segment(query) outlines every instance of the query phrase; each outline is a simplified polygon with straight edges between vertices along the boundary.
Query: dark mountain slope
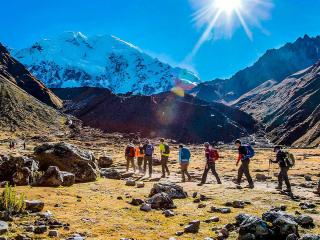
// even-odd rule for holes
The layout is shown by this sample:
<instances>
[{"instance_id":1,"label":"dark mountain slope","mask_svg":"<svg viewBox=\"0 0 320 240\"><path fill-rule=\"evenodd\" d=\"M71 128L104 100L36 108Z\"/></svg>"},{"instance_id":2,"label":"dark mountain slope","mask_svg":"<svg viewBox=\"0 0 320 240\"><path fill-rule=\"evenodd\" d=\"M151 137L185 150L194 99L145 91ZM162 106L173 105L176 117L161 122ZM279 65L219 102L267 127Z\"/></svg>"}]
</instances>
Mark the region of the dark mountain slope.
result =
<instances>
[{"instance_id":1,"label":"dark mountain slope","mask_svg":"<svg viewBox=\"0 0 320 240\"><path fill-rule=\"evenodd\" d=\"M269 50L252 66L238 72L232 78L222 81L223 80L218 80L207 82L200 84L190 92L192 94L205 101L223 100L230 101L234 100L265 82L269 80L273 80L277 82L281 81L286 77L302 69L304 69L316 63L320 58L320 36L313 38L306 35L302 38L298 38L294 43L289 43L278 49Z\"/></svg>"},{"instance_id":2,"label":"dark mountain slope","mask_svg":"<svg viewBox=\"0 0 320 240\"><path fill-rule=\"evenodd\" d=\"M277 143L289 145L304 146L318 146L320 143L320 62L311 67L290 76L278 84L251 95L251 97L241 98L235 102L235 106L239 107L244 111L251 114L257 119L261 121L266 125L266 129L272 140Z\"/></svg>"},{"instance_id":3,"label":"dark mountain slope","mask_svg":"<svg viewBox=\"0 0 320 240\"><path fill-rule=\"evenodd\" d=\"M49 90L44 84L34 77L31 74L23 65L14 59L6 49L5 47L0 44L0 76L5 79L9 80L24 90L28 93L44 103L48 104L50 106L57 108L62 108L62 101Z\"/></svg>"},{"instance_id":4,"label":"dark mountain slope","mask_svg":"<svg viewBox=\"0 0 320 240\"><path fill-rule=\"evenodd\" d=\"M218 103L208 104L188 95L184 97L179 97L171 93L166 93L150 96L119 96L112 94L109 90L96 88L78 88L74 89L52 89L61 98L66 100L66 112L74 115L80 119L86 124L110 132L139 132L144 136L162 136L178 140L184 142L223 141L229 142L239 137L245 136L254 131L255 122L249 115L244 113L239 110Z\"/></svg>"}]
</instances>

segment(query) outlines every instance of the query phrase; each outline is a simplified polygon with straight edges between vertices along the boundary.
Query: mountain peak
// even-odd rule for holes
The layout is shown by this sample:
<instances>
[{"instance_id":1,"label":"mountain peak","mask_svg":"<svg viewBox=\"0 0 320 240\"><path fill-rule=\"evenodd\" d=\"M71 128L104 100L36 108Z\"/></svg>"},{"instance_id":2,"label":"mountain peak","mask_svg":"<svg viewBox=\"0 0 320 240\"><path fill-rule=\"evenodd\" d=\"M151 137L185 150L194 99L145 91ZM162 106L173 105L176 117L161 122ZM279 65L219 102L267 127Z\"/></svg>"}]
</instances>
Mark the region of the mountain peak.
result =
<instances>
[{"instance_id":1,"label":"mountain peak","mask_svg":"<svg viewBox=\"0 0 320 240\"><path fill-rule=\"evenodd\" d=\"M189 88L200 82L199 78L194 74L184 69L173 67L154 58L143 52L136 46L117 37L110 35L99 35L87 37L80 32L65 32L57 37L40 41L31 47L14 52L14 54L33 74L51 88L80 87L99 87L111 89L115 93L121 93L133 92L133 94L138 94L149 95L171 90L173 87L177 86Z\"/></svg>"}]
</instances>

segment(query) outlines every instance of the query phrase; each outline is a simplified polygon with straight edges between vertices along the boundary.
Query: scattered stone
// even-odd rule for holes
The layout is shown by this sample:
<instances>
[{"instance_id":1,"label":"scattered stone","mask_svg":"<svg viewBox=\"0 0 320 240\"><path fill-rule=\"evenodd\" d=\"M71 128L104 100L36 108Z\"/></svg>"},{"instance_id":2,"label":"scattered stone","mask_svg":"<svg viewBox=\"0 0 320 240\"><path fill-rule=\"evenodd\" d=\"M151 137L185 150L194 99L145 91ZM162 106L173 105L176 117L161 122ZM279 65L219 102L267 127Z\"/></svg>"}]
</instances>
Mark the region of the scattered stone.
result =
<instances>
[{"instance_id":1,"label":"scattered stone","mask_svg":"<svg viewBox=\"0 0 320 240\"><path fill-rule=\"evenodd\" d=\"M144 188L145 185L144 182L137 182L136 184L137 188Z\"/></svg>"},{"instance_id":2,"label":"scattered stone","mask_svg":"<svg viewBox=\"0 0 320 240\"><path fill-rule=\"evenodd\" d=\"M198 206L198 208L202 209L200 208L205 208L206 206L206 204L200 203Z\"/></svg>"},{"instance_id":3,"label":"scattered stone","mask_svg":"<svg viewBox=\"0 0 320 240\"><path fill-rule=\"evenodd\" d=\"M43 210L44 206L44 202L38 200L34 200L30 201L29 200L25 200L26 210L34 213L39 212L41 212Z\"/></svg>"},{"instance_id":4,"label":"scattered stone","mask_svg":"<svg viewBox=\"0 0 320 240\"><path fill-rule=\"evenodd\" d=\"M289 234L286 239L287 240L299 240L299 237L295 234Z\"/></svg>"},{"instance_id":5,"label":"scattered stone","mask_svg":"<svg viewBox=\"0 0 320 240\"><path fill-rule=\"evenodd\" d=\"M320 240L320 235L308 234L306 235L304 235L304 236L299 239L301 240Z\"/></svg>"},{"instance_id":6,"label":"scattered stone","mask_svg":"<svg viewBox=\"0 0 320 240\"><path fill-rule=\"evenodd\" d=\"M290 219L291 218L287 218L284 216L282 216L278 218L273 222L273 226L276 227L276 230L281 236L286 237L291 234L298 234L298 224Z\"/></svg>"},{"instance_id":7,"label":"scattered stone","mask_svg":"<svg viewBox=\"0 0 320 240\"><path fill-rule=\"evenodd\" d=\"M6 222L2 221L0 221L0 234L3 234L7 232L9 228L8 224Z\"/></svg>"},{"instance_id":8,"label":"scattered stone","mask_svg":"<svg viewBox=\"0 0 320 240\"><path fill-rule=\"evenodd\" d=\"M50 230L48 234L49 237L59 237L59 232L56 230Z\"/></svg>"},{"instance_id":9,"label":"scattered stone","mask_svg":"<svg viewBox=\"0 0 320 240\"><path fill-rule=\"evenodd\" d=\"M118 196L117 199L118 200L123 200L123 197L122 196Z\"/></svg>"},{"instance_id":10,"label":"scattered stone","mask_svg":"<svg viewBox=\"0 0 320 240\"><path fill-rule=\"evenodd\" d=\"M312 181L312 176L307 174L308 175L304 175L305 180L308 181Z\"/></svg>"},{"instance_id":11,"label":"scattered stone","mask_svg":"<svg viewBox=\"0 0 320 240\"><path fill-rule=\"evenodd\" d=\"M171 209L176 208L176 207L173 202L171 197L167 193L163 192L153 195L150 199L149 198L146 202L151 205L152 209Z\"/></svg>"},{"instance_id":12,"label":"scattered stone","mask_svg":"<svg viewBox=\"0 0 320 240\"><path fill-rule=\"evenodd\" d=\"M152 210L152 208L150 204L145 203L144 202L140 208L141 212L142 211L148 212Z\"/></svg>"},{"instance_id":13,"label":"scattered stone","mask_svg":"<svg viewBox=\"0 0 320 240\"><path fill-rule=\"evenodd\" d=\"M85 238L79 234L73 234L72 236L67 238L66 240L85 240Z\"/></svg>"},{"instance_id":14,"label":"scattered stone","mask_svg":"<svg viewBox=\"0 0 320 240\"><path fill-rule=\"evenodd\" d=\"M212 217L204 221L205 223L209 223L218 222L220 221L219 217L213 216L215 217Z\"/></svg>"},{"instance_id":15,"label":"scattered stone","mask_svg":"<svg viewBox=\"0 0 320 240\"><path fill-rule=\"evenodd\" d=\"M120 180L121 178L121 174L119 170L111 168L104 168L100 170L101 174L101 176L105 178L110 179Z\"/></svg>"},{"instance_id":16,"label":"scattered stone","mask_svg":"<svg viewBox=\"0 0 320 240\"><path fill-rule=\"evenodd\" d=\"M256 180L259 181L263 182L267 180L269 178L265 175L260 173L257 173L256 176Z\"/></svg>"},{"instance_id":17,"label":"scattered stone","mask_svg":"<svg viewBox=\"0 0 320 240\"><path fill-rule=\"evenodd\" d=\"M196 203L200 203L202 201L198 198L196 198L196 200L195 198L193 202Z\"/></svg>"},{"instance_id":18,"label":"scattered stone","mask_svg":"<svg viewBox=\"0 0 320 240\"><path fill-rule=\"evenodd\" d=\"M224 205L228 207L239 208L243 208L245 207L245 203L242 201L235 201L231 202L228 202Z\"/></svg>"},{"instance_id":19,"label":"scattered stone","mask_svg":"<svg viewBox=\"0 0 320 240\"><path fill-rule=\"evenodd\" d=\"M177 237L178 236L181 236L185 233L183 231L179 231L175 233Z\"/></svg>"},{"instance_id":20,"label":"scattered stone","mask_svg":"<svg viewBox=\"0 0 320 240\"><path fill-rule=\"evenodd\" d=\"M219 213L226 214L231 213L231 209L229 208L223 208L211 207L210 212L215 213Z\"/></svg>"},{"instance_id":21,"label":"scattered stone","mask_svg":"<svg viewBox=\"0 0 320 240\"><path fill-rule=\"evenodd\" d=\"M37 234L42 234L46 232L47 230L47 226L43 225L41 225L36 227L35 226L34 233Z\"/></svg>"},{"instance_id":22,"label":"scattered stone","mask_svg":"<svg viewBox=\"0 0 320 240\"><path fill-rule=\"evenodd\" d=\"M201 193L199 199L200 197L200 201L206 201L212 199L202 194Z\"/></svg>"},{"instance_id":23,"label":"scattered stone","mask_svg":"<svg viewBox=\"0 0 320 240\"><path fill-rule=\"evenodd\" d=\"M219 234L221 234L221 239L224 239L229 237L229 231L225 228L223 228L221 229Z\"/></svg>"},{"instance_id":24,"label":"scattered stone","mask_svg":"<svg viewBox=\"0 0 320 240\"><path fill-rule=\"evenodd\" d=\"M192 195L192 198L196 198L198 194L198 192L194 192Z\"/></svg>"},{"instance_id":25,"label":"scattered stone","mask_svg":"<svg viewBox=\"0 0 320 240\"><path fill-rule=\"evenodd\" d=\"M31 238L27 236L22 234L19 234L13 239L18 240L31 240Z\"/></svg>"},{"instance_id":26,"label":"scattered stone","mask_svg":"<svg viewBox=\"0 0 320 240\"><path fill-rule=\"evenodd\" d=\"M314 223L313 218L307 215L301 215L295 218L295 222L296 222L301 226L305 228L312 228L314 227Z\"/></svg>"},{"instance_id":27,"label":"scattered stone","mask_svg":"<svg viewBox=\"0 0 320 240\"><path fill-rule=\"evenodd\" d=\"M98 166L101 168L108 168L112 166L113 162L112 157L108 156L103 156L105 157L100 157L98 160Z\"/></svg>"},{"instance_id":28,"label":"scattered stone","mask_svg":"<svg viewBox=\"0 0 320 240\"><path fill-rule=\"evenodd\" d=\"M156 183L151 190L149 197L151 197L159 193L165 193L169 195L171 199L183 199L188 197L187 193L183 191L183 187L173 183Z\"/></svg>"},{"instance_id":29,"label":"scattered stone","mask_svg":"<svg viewBox=\"0 0 320 240\"><path fill-rule=\"evenodd\" d=\"M136 184L135 180L131 179L127 179L129 180L126 180L126 184L124 185L129 186L135 186Z\"/></svg>"},{"instance_id":30,"label":"scattered stone","mask_svg":"<svg viewBox=\"0 0 320 240\"><path fill-rule=\"evenodd\" d=\"M165 216L166 217L171 217L175 216L175 213L171 210L164 210L163 213Z\"/></svg>"},{"instance_id":31,"label":"scattered stone","mask_svg":"<svg viewBox=\"0 0 320 240\"><path fill-rule=\"evenodd\" d=\"M316 208L316 205L314 203L308 202L303 202L305 203L300 203L299 206L300 206L302 210L308 209L312 209Z\"/></svg>"},{"instance_id":32,"label":"scattered stone","mask_svg":"<svg viewBox=\"0 0 320 240\"><path fill-rule=\"evenodd\" d=\"M245 214L241 214L236 217L237 225L238 223L240 227L239 232L239 238L240 240L257 239L268 239L267 237L269 236L270 232L267 223L261 219L261 218Z\"/></svg>"},{"instance_id":33,"label":"scattered stone","mask_svg":"<svg viewBox=\"0 0 320 240\"><path fill-rule=\"evenodd\" d=\"M145 202L141 199L137 198L132 198L131 202L129 203L134 206L139 206L143 204Z\"/></svg>"},{"instance_id":34,"label":"scattered stone","mask_svg":"<svg viewBox=\"0 0 320 240\"><path fill-rule=\"evenodd\" d=\"M200 222L199 220L195 220L190 222L189 223L184 229L184 232L187 233L198 233L200 228Z\"/></svg>"}]
</instances>

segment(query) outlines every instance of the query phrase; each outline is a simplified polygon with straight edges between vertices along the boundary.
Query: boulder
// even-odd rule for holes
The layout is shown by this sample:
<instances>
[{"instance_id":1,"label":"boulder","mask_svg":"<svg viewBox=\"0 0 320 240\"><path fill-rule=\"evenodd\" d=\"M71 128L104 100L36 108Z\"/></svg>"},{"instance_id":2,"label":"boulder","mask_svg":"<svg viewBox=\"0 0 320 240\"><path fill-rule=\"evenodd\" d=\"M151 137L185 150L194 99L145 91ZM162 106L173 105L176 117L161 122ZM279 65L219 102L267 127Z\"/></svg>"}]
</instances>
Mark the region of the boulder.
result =
<instances>
[{"instance_id":1,"label":"boulder","mask_svg":"<svg viewBox=\"0 0 320 240\"><path fill-rule=\"evenodd\" d=\"M17 157L10 156L10 157L7 156L2 158L0 162L0 182L5 181L7 181L13 184L18 183L20 184L18 185L25 185L33 183L36 180L37 172L39 168L38 162L31 158L23 156Z\"/></svg>"},{"instance_id":2,"label":"boulder","mask_svg":"<svg viewBox=\"0 0 320 240\"><path fill-rule=\"evenodd\" d=\"M320 235L308 234L303 236L299 239L302 240L320 240Z\"/></svg>"},{"instance_id":3,"label":"boulder","mask_svg":"<svg viewBox=\"0 0 320 240\"><path fill-rule=\"evenodd\" d=\"M112 157L108 156L102 156L104 157L100 157L98 160L98 166L101 168L108 168L112 166L113 162Z\"/></svg>"},{"instance_id":4,"label":"boulder","mask_svg":"<svg viewBox=\"0 0 320 240\"><path fill-rule=\"evenodd\" d=\"M22 167L24 168L19 169L13 174L12 179L14 185L19 186L25 186L30 184L30 180L32 176L31 170L27 167Z\"/></svg>"},{"instance_id":5,"label":"boulder","mask_svg":"<svg viewBox=\"0 0 320 240\"><path fill-rule=\"evenodd\" d=\"M54 166L49 166L45 173L40 179L38 185L48 187L55 187L62 186L63 184L63 176L61 172L58 167Z\"/></svg>"},{"instance_id":6,"label":"boulder","mask_svg":"<svg viewBox=\"0 0 320 240\"><path fill-rule=\"evenodd\" d=\"M188 196L186 192L184 192L183 187L173 183L158 183L154 184L152 189L151 190L149 197L151 197L159 193L164 193L168 194L171 199L183 199L188 197L186 196Z\"/></svg>"},{"instance_id":7,"label":"boulder","mask_svg":"<svg viewBox=\"0 0 320 240\"><path fill-rule=\"evenodd\" d=\"M41 212L43 210L44 206L44 202L38 200L34 200L30 201L31 200L25 200L25 202L26 210L34 213L37 212Z\"/></svg>"},{"instance_id":8,"label":"boulder","mask_svg":"<svg viewBox=\"0 0 320 240\"><path fill-rule=\"evenodd\" d=\"M176 208L172 200L172 198L166 193L162 192L154 195L149 199L146 202L151 205L152 208L155 209L171 209Z\"/></svg>"},{"instance_id":9,"label":"boulder","mask_svg":"<svg viewBox=\"0 0 320 240\"><path fill-rule=\"evenodd\" d=\"M90 151L82 150L77 147L66 143L62 142L55 144L44 144L35 148L34 153L34 157L39 163L41 171L45 171L51 166L56 166L62 171L73 173L75 176L75 182L86 182L95 181L99 176L98 166L94 156Z\"/></svg>"},{"instance_id":10,"label":"boulder","mask_svg":"<svg viewBox=\"0 0 320 240\"><path fill-rule=\"evenodd\" d=\"M62 176L63 180L62 186L73 186L71 185L75 184L75 176L74 174L69 172L61 171Z\"/></svg>"},{"instance_id":11,"label":"boulder","mask_svg":"<svg viewBox=\"0 0 320 240\"><path fill-rule=\"evenodd\" d=\"M200 222L199 220L195 220L190 222L189 223L184 229L184 232L187 233L194 233L194 234L199 232L200 226Z\"/></svg>"},{"instance_id":12,"label":"boulder","mask_svg":"<svg viewBox=\"0 0 320 240\"><path fill-rule=\"evenodd\" d=\"M140 208L141 212L142 211L148 212L152 210L152 208L150 204L147 204L146 203L142 204L142 206Z\"/></svg>"},{"instance_id":13,"label":"boulder","mask_svg":"<svg viewBox=\"0 0 320 240\"><path fill-rule=\"evenodd\" d=\"M131 179L130 179L126 180L126 181L125 185L128 186L135 186L136 184L135 180Z\"/></svg>"},{"instance_id":14,"label":"boulder","mask_svg":"<svg viewBox=\"0 0 320 240\"><path fill-rule=\"evenodd\" d=\"M253 235L258 239L267 239L270 234L270 231L268 227L268 224L260 218L258 217L245 214L241 214L236 217L236 220L240 227L239 234L239 239L251 239L252 235Z\"/></svg>"},{"instance_id":15,"label":"boulder","mask_svg":"<svg viewBox=\"0 0 320 240\"><path fill-rule=\"evenodd\" d=\"M296 217L295 218L295 222L296 222L301 226L305 228L313 228L314 226L314 222L313 218L307 215L301 215Z\"/></svg>"},{"instance_id":16,"label":"boulder","mask_svg":"<svg viewBox=\"0 0 320 240\"><path fill-rule=\"evenodd\" d=\"M119 170L110 168L104 168L100 170L101 174L101 176L105 178L110 179L120 180L121 178L121 172Z\"/></svg>"},{"instance_id":17,"label":"boulder","mask_svg":"<svg viewBox=\"0 0 320 240\"><path fill-rule=\"evenodd\" d=\"M285 217L286 216L282 216L278 218L273 222L273 226L275 229L276 233L284 238L291 234L295 234L298 235L298 224L294 221L289 218Z\"/></svg>"},{"instance_id":18,"label":"boulder","mask_svg":"<svg viewBox=\"0 0 320 240\"><path fill-rule=\"evenodd\" d=\"M262 181L263 182L267 180L269 178L265 175L260 173L257 173L256 176L256 180L258 181Z\"/></svg>"},{"instance_id":19,"label":"boulder","mask_svg":"<svg viewBox=\"0 0 320 240\"><path fill-rule=\"evenodd\" d=\"M7 223L3 221L0 221L0 235L5 233L9 231L8 230L9 228Z\"/></svg>"}]
</instances>

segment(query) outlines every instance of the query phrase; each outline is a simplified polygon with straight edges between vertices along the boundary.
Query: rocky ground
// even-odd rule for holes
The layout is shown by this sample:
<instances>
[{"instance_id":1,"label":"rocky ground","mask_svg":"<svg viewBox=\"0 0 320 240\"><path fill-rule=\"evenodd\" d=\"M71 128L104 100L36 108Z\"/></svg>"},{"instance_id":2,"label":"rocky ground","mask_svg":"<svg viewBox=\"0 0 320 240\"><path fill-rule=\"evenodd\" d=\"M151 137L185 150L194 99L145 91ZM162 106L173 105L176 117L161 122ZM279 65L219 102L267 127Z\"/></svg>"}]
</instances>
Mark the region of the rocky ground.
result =
<instances>
[{"instance_id":1,"label":"rocky ground","mask_svg":"<svg viewBox=\"0 0 320 240\"><path fill-rule=\"evenodd\" d=\"M208 185L197 186L204 164L202 146L190 146L192 153L192 161L190 168L193 178L192 182L182 183L177 160L178 145L172 144L172 153L170 161L171 176L165 179L160 179L160 166L154 166L155 173L152 179L132 172L126 173L124 167L125 162L123 156L124 148L129 140L128 136L124 137L120 134L106 135L87 129L87 133L82 139L59 136L50 138L46 136L27 138L27 149L23 150L17 136L17 147L10 151L8 147L8 140L12 137L7 135L1 135L0 155L25 156L34 156L34 147L47 142L68 142L82 149L92 151L96 159L106 156L112 156L112 165L102 170L102 175L120 179L108 179L100 176L96 181L84 183L77 183L68 187L54 187L22 186L16 187L17 192L25 194L27 200L39 200L44 203L44 208L40 207L41 212L18 215L8 221L8 231L3 231L0 223L0 234L10 239L46 239L57 234L59 239L204 239L238 239L240 226L240 239L258 239L247 233L257 234L258 228L262 231L288 231L294 232L298 231L301 237L306 234L320 234L320 198L312 193L316 187L320 171L319 158L320 160L320 149L294 149L290 150L295 154L297 161L296 167L290 171L290 175L296 200L281 194L275 190L277 166L271 167L268 173L268 160L274 156L270 149L257 149L257 153L251 164L253 178L259 177L260 181L256 181L256 189L239 189L231 182L238 172L235 165L236 151L230 146L223 146L220 150L221 158L217 164L218 171L223 181L223 185L217 185L209 173ZM236 219L239 214L244 213L261 218L263 214L273 207L280 207L292 216L286 219L285 223L274 221L267 226L262 220L252 218L248 219L242 215ZM161 193L151 197L150 192L154 184L171 183L183 187L183 190L172 184L171 188L176 188L175 194ZM264 220L270 222L270 215L264 215ZM301 213L303 217L303 223L298 219ZM164 211L155 208L166 208L171 210ZM310 216L313 220L313 225L309 218L303 215ZM277 239L271 236L262 239ZM75 179L80 177L75 173ZM155 158L159 158L158 151ZM247 221L247 225L242 222Z\"/></svg>"}]
</instances>

